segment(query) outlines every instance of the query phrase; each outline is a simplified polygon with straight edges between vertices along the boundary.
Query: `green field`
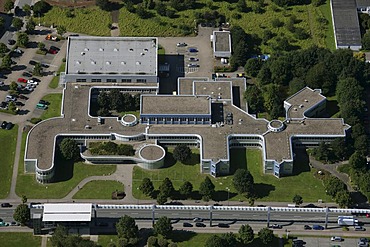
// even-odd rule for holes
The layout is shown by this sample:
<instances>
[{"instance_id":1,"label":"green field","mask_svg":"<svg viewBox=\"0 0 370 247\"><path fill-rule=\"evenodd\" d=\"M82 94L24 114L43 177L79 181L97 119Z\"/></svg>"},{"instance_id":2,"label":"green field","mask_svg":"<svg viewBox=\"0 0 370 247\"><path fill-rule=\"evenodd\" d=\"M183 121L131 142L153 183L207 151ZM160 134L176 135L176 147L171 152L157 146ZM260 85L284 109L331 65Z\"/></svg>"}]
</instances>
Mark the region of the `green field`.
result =
<instances>
[{"instance_id":1,"label":"green field","mask_svg":"<svg viewBox=\"0 0 370 247\"><path fill-rule=\"evenodd\" d=\"M2 143L0 150L0 168L1 172L0 187L0 198L7 198L10 188L13 171L14 160L15 156L15 152L17 139L18 125L16 125L10 130L6 130L0 129L0 143Z\"/></svg>"},{"instance_id":2,"label":"green field","mask_svg":"<svg viewBox=\"0 0 370 247\"><path fill-rule=\"evenodd\" d=\"M97 180L89 182L81 188L80 189L73 197L75 199L105 199L107 200L111 199L112 192L116 191L124 191L124 186L121 182L110 180Z\"/></svg>"},{"instance_id":3,"label":"green field","mask_svg":"<svg viewBox=\"0 0 370 247\"><path fill-rule=\"evenodd\" d=\"M10 232L7 233L3 232L1 233L0 234L0 242L1 247L40 247L41 245L41 237L37 236L33 236L33 234L31 233Z\"/></svg>"},{"instance_id":4,"label":"green field","mask_svg":"<svg viewBox=\"0 0 370 247\"><path fill-rule=\"evenodd\" d=\"M62 94L57 93L59 94L50 94L46 95L41 99L49 102L48 109L43 112L40 118L43 120L54 117L57 117L61 115Z\"/></svg>"},{"instance_id":5,"label":"green field","mask_svg":"<svg viewBox=\"0 0 370 247\"><path fill-rule=\"evenodd\" d=\"M98 36L110 36L110 30L108 26L111 22L111 17L109 12L104 11L97 7L78 8L74 8L73 11L74 17L70 18L67 17L68 8L54 7L41 18L41 24L45 26L57 25L61 25L65 27L67 31Z\"/></svg>"},{"instance_id":6,"label":"green field","mask_svg":"<svg viewBox=\"0 0 370 247\"><path fill-rule=\"evenodd\" d=\"M57 76L54 76L49 85L49 87L54 89L58 87L59 83L60 76L60 72L64 72L65 70L66 63L64 61L59 68L57 74Z\"/></svg>"},{"instance_id":7,"label":"green field","mask_svg":"<svg viewBox=\"0 0 370 247\"><path fill-rule=\"evenodd\" d=\"M315 202L319 199L326 201L331 201L329 196L326 195L321 181L314 177L316 171L308 169L308 164L298 160L295 165L295 175L281 178L277 178L271 175L264 175L262 169L262 162L261 151L257 149L231 149L231 170L235 170L238 168L246 168L250 170L254 178L256 193L259 201L267 201L290 202L295 194L300 194L305 202ZM133 196L139 199L151 199L146 196L138 189L143 178L148 177L152 180L156 190L165 177L169 177L173 183L175 189L178 189L184 181L188 180L192 183L195 191L199 189L200 184L206 175L200 173L199 158L195 153L190 165L186 165L179 162L174 163L171 158L172 154L169 152L166 158L166 162L169 167L152 171L142 169L138 167L134 167L133 174ZM227 176L215 178L209 176L215 185L216 194L214 200L226 201L228 197L234 201L245 200L245 197L238 195L235 190L232 184L232 176ZM230 188L230 194L226 189ZM194 161L198 158L198 162Z\"/></svg>"}]
</instances>

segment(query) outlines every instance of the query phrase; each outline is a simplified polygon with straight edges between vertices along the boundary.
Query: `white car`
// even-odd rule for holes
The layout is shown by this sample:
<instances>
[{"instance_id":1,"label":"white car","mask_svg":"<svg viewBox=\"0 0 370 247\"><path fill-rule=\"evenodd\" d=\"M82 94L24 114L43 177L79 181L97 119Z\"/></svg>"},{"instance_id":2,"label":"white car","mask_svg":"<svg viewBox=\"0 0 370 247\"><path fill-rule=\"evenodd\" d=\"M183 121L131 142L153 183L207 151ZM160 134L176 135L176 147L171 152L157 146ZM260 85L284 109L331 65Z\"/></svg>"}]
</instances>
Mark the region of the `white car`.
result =
<instances>
[{"instance_id":1,"label":"white car","mask_svg":"<svg viewBox=\"0 0 370 247\"><path fill-rule=\"evenodd\" d=\"M27 79L27 84L34 85L38 85L38 82L35 81L31 79L29 79L28 81Z\"/></svg>"},{"instance_id":2,"label":"white car","mask_svg":"<svg viewBox=\"0 0 370 247\"><path fill-rule=\"evenodd\" d=\"M27 85L24 89L32 92L34 89L32 86L33 85Z\"/></svg>"},{"instance_id":3,"label":"white car","mask_svg":"<svg viewBox=\"0 0 370 247\"><path fill-rule=\"evenodd\" d=\"M333 236L332 238L331 236L331 241L336 241L340 242L343 241L343 238L338 236Z\"/></svg>"},{"instance_id":4,"label":"white car","mask_svg":"<svg viewBox=\"0 0 370 247\"><path fill-rule=\"evenodd\" d=\"M199 67L199 65L197 64L190 64L192 63L188 64L188 66L189 68L194 67Z\"/></svg>"},{"instance_id":5,"label":"white car","mask_svg":"<svg viewBox=\"0 0 370 247\"><path fill-rule=\"evenodd\" d=\"M181 43L177 43L177 47L186 47L187 45L187 44L183 42Z\"/></svg>"}]
</instances>

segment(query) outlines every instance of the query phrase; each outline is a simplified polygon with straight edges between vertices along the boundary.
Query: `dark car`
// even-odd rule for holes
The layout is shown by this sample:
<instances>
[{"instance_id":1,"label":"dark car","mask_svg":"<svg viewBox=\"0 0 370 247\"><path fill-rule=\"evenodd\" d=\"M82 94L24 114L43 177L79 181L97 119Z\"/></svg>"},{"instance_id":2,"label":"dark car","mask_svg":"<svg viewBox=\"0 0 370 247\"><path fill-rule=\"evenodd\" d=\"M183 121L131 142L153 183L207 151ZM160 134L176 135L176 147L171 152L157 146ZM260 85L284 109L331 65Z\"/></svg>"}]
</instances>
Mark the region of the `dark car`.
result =
<instances>
[{"instance_id":1,"label":"dark car","mask_svg":"<svg viewBox=\"0 0 370 247\"><path fill-rule=\"evenodd\" d=\"M19 101L16 101L15 104L17 106L24 106L25 104Z\"/></svg>"},{"instance_id":2,"label":"dark car","mask_svg":"<svg viewBox=\"0 0 370 247\"><path fill-rule=\"evenodd\" d=\"M5 128L7 130L11 130L13 128L14 124L10 122L8 122Z\"/></svg>"},{"instance_id":3,"label":"dark car","mask_svg":"<svg viewBox=\"0 0 370 247\"><path fill-rule=\"evenodd\" d=\"M38 63L36 61L32 60L30 60L29 63L31 65L36 65Z\"/></svg>"},{"instance_id":4,"label":"dark car","mask_svg":"<svg viewBox=\"0 0 370 247\"><path fill-rule=\"evenodd\" d=\"M20 226L20 223L18 222L13 221L9 224L12 226Z\"/></svg>"},{"instance_id":5,"label":"dark car","mask_svg":"<svg viewBox=\"0 0 370 247\"><path fill-rule=\"evenodd\" d=\"M3 121L1 125L1 128L4 129L5 129L8 122L7 121Z\"/></svg>"},{"instance_id":6,"label":"dark car","mask_svg":"<svg viewBox=\"0 0 370 247\"><path fill-rule=\"evenodd\" d=\"M56 54L59 52L50 48L48 51L50 54Z\"/></svg>"},{"instance_id":7,"label":"dark car","mask_svg":"<svg viewBox=\"0 0 370 247\"><path fill-rule=\"evenodd\" d=\"M28 72L24 72L23 71L22 76L29 77L33 77L31 76L33 75Z\"/></svg>"},{"instance_id":8,"label":"dark car","mask_svg":"<svg viewBox=\"0 0 370 247\"><path fill-rule=\"evenodd\" d=\"M193 227L193 225L191 223L185 222L183 223L183 227Z\"/></svg>"},{"instance_id":9,"label":"dark car","mask_svg":"<svg viewBox=\"0 0 370 247\"><path fill-rule=\"evenodd\" d=\"M17 42L15 40L11 39L9 39L8 42L9 45L13 45Z\"/></svg>"},{"instance_id":10,"label":"dark car","mask_svg":"<svg viewBox=\"0 0 370 247\"><path fill-rule=\"evenodd\" d=\"M2 202L1 207L11 207L13 206L9 203L3 203Z\"/></svg>"},{"instance_id":11,"label":"dark car","mask_svg":"<svg viewBox=\"0 0 370 247\"><path fill-rule=\"evenodd\" d=\"M22 94L19 94L18 98L21 99L26 100L30 99L28 97Z\"/></svg>"},{"instance_id":12,"label":"dark car","mask_svg":"<svg viewBox=\"0 0 370 247\"><path fill-rule=\"evenodd\" d=\"M8 109L8 102L3 101L3 102L0 103L0 109Z\"/></svg>"},{"instance_id":13,"label":"dark car","mask_svg":"<svg viewBox=\"0 0 370 247\"><path fill-rule=\"evenodd\" d=\"M219 223L218 226L220 228L229 228L230 227L229 224L223 223Z\"/></svg>"},{"instance_id":14,"label":"dark car","mask_svg":"<svg viewBox=\"0 0 370 247\"><path fill-rule=\"evenodd\" d=\"M311 230L313 228L308 225L304 225L304 230Z\"/></svg>"},{"instance_id":15,"label":"dark car","mask_svg":"<svg viewBox=\"0 0 370 247\"><path fill-rule=\"evenodd\" d=\"M37 78L33 77L34 78L30 78L34 81L37 82L41 82L41 80Z\"/></svg>"},{"instance_id":16,"label":"dark car","mask_svg":"<svg viewBox=\"0 0 370 247\"><path fill-rule=\"evenodd\" d=\"M196 223L196 227L206 227L206 225L204 223L198 222Z\"/></svg>"},{"instance_id":17,"label":"dark car","mask_svg":"<svg viewBox=\"0 0 370 247\"><path fill-rule=\"evenodd\" d=\"M57 51L61 50L59 48L54 46L50 46L50 49Z\"/></svg>"},{"instance_id":18,"label":"dark car","mask_svg":"<svg viewBox=\"0 0 370 247\"><path fill-rule=\"evenodd\" d=\"M50 103L44 100L40 100L39 103L40 104L47 105Z\"/></svg>"},{"instance_id":19,"label":"dark car","mask_svg":"<svg viewBox=\"0 0 370 247\"><path fill-rule=\"evenodd\" d=\"M44 63L41 63L41 66L44 68L49 68L49 65Z\"/></svg>"},{"instance_id":20,"label":"dark car","mask_svg":"<svg viewBox=\"0 0 370 247\"><path fill-rule=\"evenodd\" d=\"M324 230L324 227L320 225L313 225L312 229L315 230Z\"/></svg>"},{"instance_id":21,"label":"dark car","mask_svg":"<svg viewBox=\"0 0 370 247\"><path fill-rule=\"evenodd\" d=\"M193 52L194 53L199 51L195 48L189 48L188 50L189 52Z\"/></svg>"}]
</instances>

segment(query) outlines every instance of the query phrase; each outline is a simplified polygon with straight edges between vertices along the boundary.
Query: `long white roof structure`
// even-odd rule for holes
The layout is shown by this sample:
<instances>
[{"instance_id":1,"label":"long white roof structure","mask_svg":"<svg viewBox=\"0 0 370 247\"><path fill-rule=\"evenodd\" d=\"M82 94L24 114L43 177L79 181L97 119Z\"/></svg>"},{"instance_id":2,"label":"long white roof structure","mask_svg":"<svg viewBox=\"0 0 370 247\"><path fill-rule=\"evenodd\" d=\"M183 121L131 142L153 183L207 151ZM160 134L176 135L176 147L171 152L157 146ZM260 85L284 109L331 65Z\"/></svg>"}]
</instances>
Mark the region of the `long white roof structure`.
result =
<instances>
[{"instance_id":1,"label":"long white roof structure","mask_svg":"<svg viewBox=\"0 0 370 247\"><path fill-rule=\"evenodd\" d=\"M62 204L44 204L43 218L41 219L45 222L80 222L87 221L87 222L91 221L92 203L64 203Z\"/></svg>"}]
</instances>

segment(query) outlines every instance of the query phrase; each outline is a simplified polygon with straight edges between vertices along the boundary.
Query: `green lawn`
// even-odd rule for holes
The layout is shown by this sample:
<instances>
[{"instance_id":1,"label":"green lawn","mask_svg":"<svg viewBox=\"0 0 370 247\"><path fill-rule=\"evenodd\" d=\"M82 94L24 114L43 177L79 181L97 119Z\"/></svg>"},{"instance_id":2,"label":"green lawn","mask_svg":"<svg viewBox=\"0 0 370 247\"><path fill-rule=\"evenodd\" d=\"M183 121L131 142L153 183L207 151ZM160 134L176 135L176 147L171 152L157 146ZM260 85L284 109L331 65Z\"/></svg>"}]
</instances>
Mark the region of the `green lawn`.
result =
<instances>
[{"instance_id":1,"label":"green lawn","mask_svg":"<svg viewBox=\"0 0 370 247\"><path fill-rule=\"evenodd\" d=\"M10 130L6 130L0 129L0 143L2 143L0 150L0 168L1 172L0 187L0 198L7 198L10 188L14 162L16 145L17 139L18 125L16 125Z\"/></svg>"},{"instance_id":2,"label":"green lawn","mask_svg":"<svg viewBox=\"0 0 370 247\"><path fill-rule=\"evenodd\" d=\"M98 238L98 244L102 246L103 247L109 246L107 245L112 242L115 243L117 242L118 238L118 236L116 235L99 235Z\"/></svg>"},{"instance_id":3,"label":"green lawn","mask_svg":"<svg viewBox=\"0 0 370 247\"><path fill-rule=\"evenodd\" d=\"M71 176L73 177L68 177L68 180L59 181L54 183L47 184L41 184L37 182L35 178L35 174L24 174L23 163L19 170L16 191L18 196L25 195L29 198L40 198L38 199L54 198L56 199L65 197L71 190L77 186L79 182L85 178L92 176L108 175L115 172L116 166L114 165L90 165L79 162L74 164L72 168L73 170ZM70 170L69 164L67 170ZM62 163L58 165L63 166Z\"/></svg>"},{"instance_id":4,"label":"green lawn","mask_svg":"<svg viewBox=\"0 0 370 247\"><path fill-rule=\"evenodd\" d=\"M2 247L40 247L41 245L41 237L37 236L33 236L33 234L31 233L10 232L8 233L2 232L1 234L0 232L0 242Z\"/></svg>"},{"instance_id":5,"label":"green lawn","mask_svg":"<svg viewBox=\"0 0 370 247\"><path fill-rule=\"evenodd\" d=\"M120 191L124 191L124 186L121 182L109 180L95 180L97 181L92 181L88 183L79 190L73 197L75 199L111 199L112 192L116 191L116 190Z\"/></svg>"},{"instance_id":6,"label":"green lawn","mask_svg":"<svg viewBox=\"0 0 370 247\"><path fill-rule=\"evenodd\" d=\"M329 23L327 26L325 34L325 39L326 47L332 50L335 50L335 39L334 35L333 24L331 14L330 1L328 0L326 2L326 4L320 6L318 9Z\"/></svg>"},{"instance_id":7,"label":"green lawn","mask_svg":"<svg viewBox=\"0 0 370 247\"><path fill-rule=\"evenodd\" d=\"M59 94L51 94L45 95L42 99L48 102L49 102L48 109L44 111L40 118L43 120L54 117L57 117L61 115L62 94L57 93Z\"/></svg>"},{"instance_id":8,"label":"green lawn","mask_svg":"<svg viewBox=\"0 0 370 247\"><path fill-rule=\"evenodd\" d=\"M41 23L46 26L55 25L61 25L65 27L67 31L80 33L97 36L110 36L110 30L108 26L111 22L111 17L110 12L104 11L97 7L73 8L74 17L68 18L66 15L69 9L70 8L53 7L50 11L45 14L45 16L41 17Z\"/></svg>"},{"instance_id":9,"label":"green lawn","mask_svg":"<svg viewBox=\"0 0 370 247\"><path fill-rule=\"evenodd\" d=\"M262 169L262 162L261 151L257 149L231 149L231 170L235 171L238 168L246 168L250 170L254 178L257 195L259 196L258 200L263 201L271 201L290 202L295 194L300 194L306 202L316 202L319 198L329 202L330 197L326 195L321 180L314 177L315 171L308 169L308 164L303 162L297 161L295 165L295 175L281 178L279 179L271 175L264 175ZM199 158L195 153L190 165L186 165L179 162L173 162L172 153L169 151L165 161L170 167L151 171L142 169L138 167L134 167L133 174L133 196L139 199L149 199L149 197L143 195L138 188L141 182L144 177L149 177L153 182L155 189L158 189L164 178L169 177L173 183L175 189L178 189L185 180L190 181L193 185L195 191L199 190L199 186L206 176L210 177L215 185L216 194L214 200L226 201L228 199L236 201L241 200L245 200L245 197L238 195L235 190L232 184L232 176L225 176L216 178L200 173ZM230 189L229 196L226 188Z\"/></svg>"},{"instance_id":10,"label":"green lawn","mask_svg":"<svg viewBox=\"0 0 370 247\"><path fill-rule=\"evenodd\" d=\"M49 85L49 87L54 89L58 87L59 84L60 72L64 72L65 70L66 63L64 61L59 68L57 74L57 76L54 76L52 80Z\"/></svg>"}]
</instances>

